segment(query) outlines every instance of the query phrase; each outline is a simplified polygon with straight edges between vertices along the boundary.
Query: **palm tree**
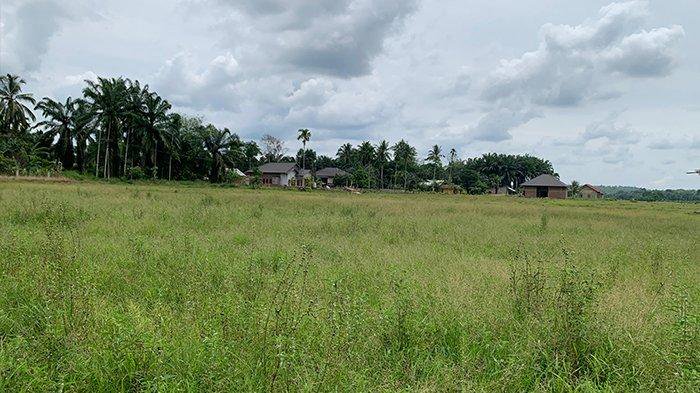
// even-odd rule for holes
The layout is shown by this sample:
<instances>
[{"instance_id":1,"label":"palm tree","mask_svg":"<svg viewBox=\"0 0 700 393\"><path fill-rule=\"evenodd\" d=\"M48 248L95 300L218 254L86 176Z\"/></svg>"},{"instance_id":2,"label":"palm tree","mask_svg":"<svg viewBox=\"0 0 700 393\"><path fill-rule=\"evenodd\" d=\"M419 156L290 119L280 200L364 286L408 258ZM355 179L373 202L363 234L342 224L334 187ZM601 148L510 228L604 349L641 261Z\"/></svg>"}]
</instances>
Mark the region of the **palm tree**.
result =
<instances>
[{"instance_id":1,"label":"palm tree","mask_svg":"<svg viewBox=\"0 0 700 393\"><path fill-rule=\"evenodd\" d=\"M416 157L417 153L415 148L409 145L405 140L401 139L400 141L395 144L392 148L394 152L394 159L397 165L401 165L404 169L403 168L404 186L404 190L407 189L408 183L408 168L409 164L414 165L416 161Z\"/></svg>"},{"instance_id":2,"label":"palm tree","mask_svg":"<svg viewBox=\"0 0 700 393\"><path fill-rule=\"evenodd\" d=\"M165 130L165 134L164 143L168 151L169 158L168 167L168 181L172 180L172 166L173 156L177 154L179 157L181 134L183 126L183 120L180 114L175 113L168 116L167 126Z\"/></svg>"},{"instance_id":3,"label":"palm tree","mask_svg":"<svg viewBox=\"0 0 700 393\"><path fill-rule=\"evenodd\" d=\"M144 107L145 111L144 114L146 137L146 142L147 150L151 151L149 156L152 161L152 172L153 178L157 178L158 167L157 154L159 141L162 141L162 131L165 127L168 119L167 112L171 109L171 105L160 97L155 93L150 93L145 98Z\"/></svg>"},{"instance_id":4,"label":"palm tree","mask_svg":"<svg viewBox=\"0 0 700 393\"><path fill-rule=\"evenodd\" d=\"M389 162L390 158L390 148L388 143L386 140L382 140L376 147L375 151L375 155L376 161L379 166L380 170L380 176L381 188L384 189L384 169L385 165Z\"/></svg>"},{"instance_id":5,"label":"palm tree","mask_svg":"<svg viewBox=\"0 0 700 393\"><path fill-rule=\"evenodd\" d=\"M140 139L145 136L137 132L144 127L145 119L145 99L150 94L148 85L141 88L139 81L128 81L128 89L126 107L126 129L124 153L124 161L123 174L127 175L127 168L129 153L129 148L132 144L132 139Z\"/></svg>"},{"instance_id":6,"label":"palm tree","mask_svg":"<svg viewBox=\"0 0 700 393\"><path fill-rule=\"evenodd\" d=\"M457 152L455 148L451 148L450 151L449 155L450 155L448 167L449 167L449 181L451 184L453 176L452 175L453 167L455 163L457 160Z\"/></svg>"},{"instance_id":7,"label":"palm tree","mask_svg":"<svg viewBox=\"0 0 700 393\"><path fill-rule=\"evenodd\" d=\"M221 171L225 166L224 156L227 150L240 144L240 140L236 134L232 134L229 129L225 128L220 130L211 125L209 125L200 129L201 136L204 142L204 145L212 160L210 171L210 182L215 183L219 182Z\"/></svg>"},{"instance_id":8,"label":"palm tree","mask_svg":"<svg viewBox=\"0 0 700 393\"><path fill-rule=\"evenodd\" d=\"M36 102L31 93L22 93L22 85L27 83L17 75L8 74L4 76L0 76L0 134L7 134L18 133L29 128L29 121L35 121L36 119L29 105L35 106Z\"/></svg>"},{"instance_id":9,"label":"palm tree","mask_svg":"<svg viewBox=\"0 0 700 393\"><path fill-rule=\"evenodd\" d=\"M433 184L435 183L436 177L436 171L439 166L441 166L441 160L444 156L441 151L441 149L438 145L434 145L428 154L427 159L429 161L433 164Z\"/></svg>"},{"instance_id":10,"label":"palm tree","mask_svg":"<svg viewBox=\"0 0 700 393\"><path fill-rule=\"evenodd\" d=\"M344 143L338 150L336 154L341 167L344 169L348 169L352 166L353 158L355 151L350 143Z\"/></svg>"},{"instance_id":11,"label":"palm tree","mask_svg":"<svg viewBox=\"0 0 700 393\"><path fill-rule=\"evenodd\" d=\"M89 106L83 99L74 100L75 104L75 108L73 114L73 131L76 142L76 165L79 172L84 174L87 152L87 144L88 140L92 140L91 135L92 134L93 120Z\"/></svg>"},{"instance_id":12,"label":"palm tree","mask_svg":"<svg viewBox=\"0 0 700 393\"><path fill-rule=\"evenodd\" d=\"M122 78L98 78L97 81L86 80L87 86L83 91L84 96L89 103L93 114L100 127L96 160L96 177L99 173L100 155L100 147L103 138L102 135L106 131L105 152L103 174L104 177L108 178L116 174L119 162L117 133L121 127L123 118L127 112L126 101L127 92L126 81ZM112 156L109 155L113 152Z\"/></svg>"},{"instance_id":13,"label":"palm tree","mask_svg":"<svg viewBox=\"0 0 700 393\"><path fill-rule=\"evenodd\" d=\"M357 153L357 158L361 166L366 166L371 165L375 158L376 153L373 145L368 141L364 141L358 146Z\"/></svg>"},{"instance_id":14,"label":"palm tree","mask_svg":"<svg viewBox=\"0 0 700 393\"><path fill-rule=\"evenodd\" d=\"M297 140L301 140L303 144L303 148L304 152L302 163L302 169L305 169L306 155L306 143L310 140L311 134L311 132L307 129L299 129L298 131L298 135Z\"/></svg>"},{"instance_id":15,"label":"palm tree","mask_svg":"<svg viewBox=\"0 0 700 393\"><path fill-rule=\"evenodd\" d=\"M74 132L73 126L74 120L75 103L69 96L64 103L56 102L50 98L46 97L37 104L35 109L41 111L46 120L41 121L37 125L46 128L48 138L59 137L55 146L56 154L59 158L64 169L72 169L75 162L74 148L73 144Z\"/></svg>"}]
</instances>

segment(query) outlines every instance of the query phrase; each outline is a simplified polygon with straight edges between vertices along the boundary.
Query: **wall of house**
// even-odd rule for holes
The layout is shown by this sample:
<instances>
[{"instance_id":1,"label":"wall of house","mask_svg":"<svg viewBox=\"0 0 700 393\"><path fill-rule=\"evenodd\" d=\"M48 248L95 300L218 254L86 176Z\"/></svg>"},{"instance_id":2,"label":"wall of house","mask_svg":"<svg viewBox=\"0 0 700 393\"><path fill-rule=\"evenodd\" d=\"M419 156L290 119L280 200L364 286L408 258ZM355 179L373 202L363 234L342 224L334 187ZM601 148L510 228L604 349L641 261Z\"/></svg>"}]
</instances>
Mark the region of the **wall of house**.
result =
<instances>
[{"instance_id":1,"label":"wall of house","mask_svg":"<svg viewBox=\"0 0 700 393\"><path fill-rule=\"evenodd\" d=\"M589 199L593 199L602 198L602 195L601 195L595 191L588 188L582 188L580 192L582 198Z\"/></svg>"},{"instance_id":2,"label":"wall of house","mask_svg":"<svg viewBox=\"0 0 700 393\"><path fill-rule=\"evenodd\" d=\"M562 187L549 187L548 192L548 197L554 199L565 199L567 196L567 189ZM537 198L537 187L531 186L527 186L523 187L523 197L532 198Z\"/></svg>"},{"instance_id":3,"label":"wall of house","mask_svg":"<svg viewBox=\"0 0 700 393\"><path fill-rule=\"evenodd\" d=\"M549 187L548 193L548 197L554 199L563 199L567 198L567 189L563 187Z\"/></svg>"},{"instance_id":4,"label":"wall of house","mask_svg":"<svg viewBox=\"0 0 700 393\"><path fill-rule=\"evenodd\" d=\"M536 198L537 196L537 187L532 187L526 186L524 187L523 188L523 193L524 197L529 198Z\"/></svg>"}]
</instances>

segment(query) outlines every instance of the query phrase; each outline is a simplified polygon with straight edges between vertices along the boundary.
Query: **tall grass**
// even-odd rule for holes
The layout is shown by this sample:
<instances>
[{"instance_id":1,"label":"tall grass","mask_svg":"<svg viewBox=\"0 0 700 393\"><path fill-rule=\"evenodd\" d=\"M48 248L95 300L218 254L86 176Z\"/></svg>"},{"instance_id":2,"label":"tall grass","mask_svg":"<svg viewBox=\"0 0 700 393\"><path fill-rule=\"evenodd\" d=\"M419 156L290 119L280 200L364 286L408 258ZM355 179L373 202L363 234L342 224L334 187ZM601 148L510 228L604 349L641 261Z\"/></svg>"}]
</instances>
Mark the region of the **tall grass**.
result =
<instances>
[{"instance_id":1,"label":"tall grass","mask_svg":"<svg viewBox=\"0 0 700 393\"><path fill-rule=\"evenodd\" d=\"M529 200L502 198L430 195L372 195L111 184L56 185L0 183L0 391L696 391L700 373L700 247L697 240L700 223L691 206L679 204Z\"/></svg>"}]
</instances>

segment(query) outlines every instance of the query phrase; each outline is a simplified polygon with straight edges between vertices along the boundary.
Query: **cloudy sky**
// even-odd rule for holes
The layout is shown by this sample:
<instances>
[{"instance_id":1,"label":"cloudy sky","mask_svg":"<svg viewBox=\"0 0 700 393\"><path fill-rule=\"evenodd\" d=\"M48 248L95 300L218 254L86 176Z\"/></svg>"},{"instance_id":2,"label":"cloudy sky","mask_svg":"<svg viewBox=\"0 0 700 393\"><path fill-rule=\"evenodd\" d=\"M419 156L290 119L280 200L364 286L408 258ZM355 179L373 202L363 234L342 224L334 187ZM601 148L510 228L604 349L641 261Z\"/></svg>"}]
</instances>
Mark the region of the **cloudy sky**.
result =
<instances>
[{"instance_id":1,"label":"cloudy sky","mask_svg":"<svg viewBox=\"0 0 700 393\"><path fill-rule=\"evenodd\" d=\"M588 0L230 0L3 0L0 9L0 71L21 74L37 97L79 95L83 80L103 76L125 76L149 84L182 112L204 116L207 121L236 130L243 139L259 139L264 132L286 139L291 152L296 150L295 129L312 129L312 148L331 156L340 143L406 139L425 155L432 144L456 148L463 158L488 152L529 153L550 159L564 181L645 186L656 188L699 188L700 178L684 172L700 167L700 3L696 0L607 1Z\"/></svg>"}]
</instances>

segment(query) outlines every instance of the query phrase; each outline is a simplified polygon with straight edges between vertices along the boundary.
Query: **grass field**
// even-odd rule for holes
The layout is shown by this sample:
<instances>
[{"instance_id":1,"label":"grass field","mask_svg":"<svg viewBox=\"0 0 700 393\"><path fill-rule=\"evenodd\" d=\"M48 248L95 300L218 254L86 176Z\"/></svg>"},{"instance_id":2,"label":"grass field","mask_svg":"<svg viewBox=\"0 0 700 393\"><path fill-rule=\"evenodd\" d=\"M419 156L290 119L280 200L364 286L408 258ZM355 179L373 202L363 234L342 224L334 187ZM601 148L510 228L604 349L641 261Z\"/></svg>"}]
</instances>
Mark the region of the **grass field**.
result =
<instances>
[{"instance_id":1,"label":"grass field","mask_svg":"<svg viewBox=\"0 0 700 393\"><path fill-rule=\"evenodd\" d=\"M0 391L514 391L697 391L700 379L700 205L598 201L552 201L497 197L366 194L86 183L48 184L0 182Z\"/></svg>"}]
</instances>

